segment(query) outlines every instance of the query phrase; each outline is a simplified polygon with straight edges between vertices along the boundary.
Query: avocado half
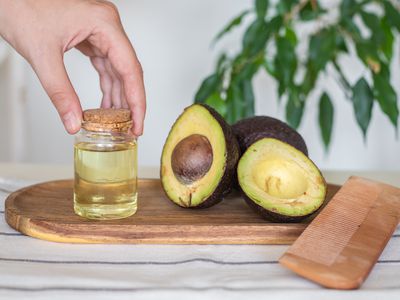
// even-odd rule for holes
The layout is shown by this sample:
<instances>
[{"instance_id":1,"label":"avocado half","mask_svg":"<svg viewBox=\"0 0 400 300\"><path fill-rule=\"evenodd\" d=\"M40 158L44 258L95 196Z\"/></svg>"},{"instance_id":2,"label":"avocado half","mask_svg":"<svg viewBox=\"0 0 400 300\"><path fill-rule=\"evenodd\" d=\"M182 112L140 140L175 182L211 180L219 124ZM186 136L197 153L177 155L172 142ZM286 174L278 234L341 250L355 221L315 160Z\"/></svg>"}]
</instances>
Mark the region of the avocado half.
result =
<instances>
[{"instance_id":1,"label":"avocado half","mask_svg":"<svg viewBox=\"0 0 400 300\"><path fill-rule=\"evenodd\" d=\"M326 183L321 173L314 163L301 151L286 143L274 138L262 138L248 147L240 159L238 164L237 171L239 184L246 202L266 219L279 222L297 222L305 218L318 210L325 200L327 189Z\"/></svg>"},{"instance_id":2,"label":"avocado half","mask_svg":"<svg viewBox=\"0 0 400 300\"><path fill-rule=\"evenodd\" d=\"M186 108L175 122L169 133L162 152L160 175L163 189L170 200L181 207L204 208L209 207L221 201L231 190L236 172L236 168L239 157L239 146L230 126L225 121L215 110L205 104L195 104Z\"/></svg>"},{"instance_id":3,"label":"avocado half","mask_svg":"<svg viewBox=\"0 0 400 300\"><path fill-rule=\"evenodd\" d=\"M308 150L305 142L301 135L295 130L285 123L277 119L266 116L255 116L236 122L232 127L240 147L242 155L250 145L262 138L274 138L282 141L296 148L307 156L308 156Z\"/></svg>"}]
</instances>

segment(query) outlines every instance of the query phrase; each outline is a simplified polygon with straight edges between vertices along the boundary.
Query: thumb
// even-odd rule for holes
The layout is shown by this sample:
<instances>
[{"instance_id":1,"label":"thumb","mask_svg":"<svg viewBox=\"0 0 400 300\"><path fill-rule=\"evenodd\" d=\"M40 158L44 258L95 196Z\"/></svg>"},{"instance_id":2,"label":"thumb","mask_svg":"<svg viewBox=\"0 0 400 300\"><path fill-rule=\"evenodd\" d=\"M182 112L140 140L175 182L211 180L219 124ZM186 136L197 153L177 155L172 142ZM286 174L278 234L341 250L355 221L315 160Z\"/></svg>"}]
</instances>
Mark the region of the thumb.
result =
<instances>
[{"instance_id":1,"label":"thumb","mask_svg":"<svg viewBox=\"0 0 400 300\"><path fill-rule=\"evenodd\" d=\"M61 119L68 133L73 134L77 132L81 128L82 113L82 109L77 95L71 83L66 71L63 60L63 56L58 51L50 53L46 51L48 53L43 53L39 60L32 62L32 66L47 94L58 112Z\"/></svg>"}]
</instances>

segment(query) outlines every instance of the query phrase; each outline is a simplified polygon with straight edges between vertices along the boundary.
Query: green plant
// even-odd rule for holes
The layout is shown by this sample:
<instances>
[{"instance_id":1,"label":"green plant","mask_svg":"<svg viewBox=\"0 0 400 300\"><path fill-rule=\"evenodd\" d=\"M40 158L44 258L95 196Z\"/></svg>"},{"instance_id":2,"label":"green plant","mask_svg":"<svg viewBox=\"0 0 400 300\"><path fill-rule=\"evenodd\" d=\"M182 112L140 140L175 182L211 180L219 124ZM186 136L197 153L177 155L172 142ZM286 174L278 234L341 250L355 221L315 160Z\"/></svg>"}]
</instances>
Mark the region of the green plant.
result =
<instances>
[{"instance_id":1,"label":"green plant","mask_svg":"<svg viewBox=\"0 0 400 300\"><path fill-rule=\"evenodd\" d=\"M296 129L300 124L307 100L315 89L317 81L321 73L329 69L347 98L352 101L356 120L365 138L370 121L373 105L376 100L381 109L388 117L397 131L399 113L396 93L390 83L390 66L392 61L395 32L400 32L400 22L399 3L394 4L389 0L374 1L370 0L341 0L338 4L338 16L332 16L332 10L322 6L318 0L281 0L277 1L255 0L254 7L239 14L216 36L214 43L233 29L239 26L245 18L253 17L243 36L241 51L233 56L225 52L220 55L212 74L205 78L195 96L195 102L209 104L222 114L230 124L240 119L254 115L254 97L252 81L255 74L261 70L265 71L277 80L278 88L278 99L284 99L285 103L287 122ZM319 102L319 126L324 144L327 148L330 142L334 115L334 108L330 96L326 91L322 91ZM354 55L364 64L365 70L354 84L348 81L338 58L342 55ZM307 58L301 58L298 54L299 40L296 28L310 22L314 22L314 31L301 40L308 44Z\"/></svg>"}]
</instances>

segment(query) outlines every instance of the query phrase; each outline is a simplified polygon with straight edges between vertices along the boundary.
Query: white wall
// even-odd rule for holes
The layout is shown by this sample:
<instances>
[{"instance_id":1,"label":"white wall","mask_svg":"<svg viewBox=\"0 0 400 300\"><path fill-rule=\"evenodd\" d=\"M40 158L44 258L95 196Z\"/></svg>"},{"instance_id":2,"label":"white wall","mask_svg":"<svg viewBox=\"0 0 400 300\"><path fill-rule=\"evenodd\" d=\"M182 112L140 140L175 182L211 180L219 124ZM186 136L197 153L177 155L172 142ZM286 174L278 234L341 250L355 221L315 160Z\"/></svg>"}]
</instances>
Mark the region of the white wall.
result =
<instances>
[{"instance_id":1,"label":"white wall","mask_svg":"<svg viewBox=\"0 0 400 300\"><path fill-rule=\"evenodd\" d=\"M138 0L136 1L113 1L119 8L125 29L135 47L144 69L148 103L148 110L145 125L145 132L139 141L139 164L154 166L158 165L163 143L173 122L186 105L192 104L193 96L201 80L211 71L219 47L234 49L238 47L241 30L223 40L222 44L215 49L210 49L210 41L218 30L234 15L251 5L252 0L202 0L191 1L177 0ZM385 169L400 170L400 161L397 156L400 152L400 142L395 137L395 132L388 120L375 105L372 123L369 129L367 143L363 142L362 136L354 120L351 104L345 100L332 79L321 80L321 86L327 87L333 97L336 113L332 145L328 154L324 153L317 126L317 102L312 96L307 103L306 113L300 131L308 145L311 157L322 169ZM50 163L71 163L73 138L65 133L56 113L31 70L26 67L26 130L25 151L22 160L27 162ZM101 98L97 75L86 58L73 50L66 54L65 61L72 81L81 99L84 108L98 107ZM256 108L257 114L265 114L281 118L284 114L284 106L279 107L276 100L276 87L274 81L261 73L255 80L257 103ZM349 79L354 80L360 66L347 59ZM400 79L399 70L395 69L392 83L398 83ZM0 152L0 161L10 159L5 150ZM5 118L6 112L4 106L0 106L0 118ZM0 83L0 99L5 97ZM400 96L399 84L393 84ZM0 148L5 148L3 136ZM396 67L400 59L396 57Z\"/></svg>"}]
</instances>

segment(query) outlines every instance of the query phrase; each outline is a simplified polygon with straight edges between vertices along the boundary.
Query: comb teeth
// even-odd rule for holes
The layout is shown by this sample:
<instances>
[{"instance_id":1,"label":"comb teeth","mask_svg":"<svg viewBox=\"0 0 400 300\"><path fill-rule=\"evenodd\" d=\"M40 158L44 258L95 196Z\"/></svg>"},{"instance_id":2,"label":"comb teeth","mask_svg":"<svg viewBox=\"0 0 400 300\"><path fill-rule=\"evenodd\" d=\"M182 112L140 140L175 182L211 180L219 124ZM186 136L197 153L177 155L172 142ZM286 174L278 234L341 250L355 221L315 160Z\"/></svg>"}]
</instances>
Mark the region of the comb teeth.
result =
<instances>
[{"instance_id":1,"label":"comb teeth","mask_svg":"<svg viewBox=\"0 0 400 300\"><path fill-rule=\"evenodd\" d=\"M351 177L332 199L329 203L281 258L280 263L297 273L327 287L343 289L358 288L365 279L397 226L400 216L400 190L390 186L357 177Z\"/></svg>"},{"instance_id":2,"label":"comb teeth","mask_svg":"<svg viewBox=\"0 0 400 300\"><path fill-rule=\"evenodd\" d=\"M291 246L287 252L321 264L329 266L333 263L365 219L381 189L379 186L371 184L366 185L364 189L355 191L352 182L359 179L351 178L338 192L326 207L307 228L295 243Z\"/></svg>"}]
</instances>

